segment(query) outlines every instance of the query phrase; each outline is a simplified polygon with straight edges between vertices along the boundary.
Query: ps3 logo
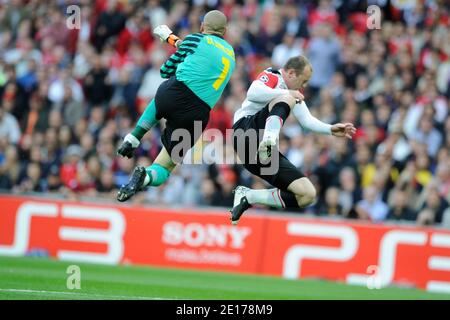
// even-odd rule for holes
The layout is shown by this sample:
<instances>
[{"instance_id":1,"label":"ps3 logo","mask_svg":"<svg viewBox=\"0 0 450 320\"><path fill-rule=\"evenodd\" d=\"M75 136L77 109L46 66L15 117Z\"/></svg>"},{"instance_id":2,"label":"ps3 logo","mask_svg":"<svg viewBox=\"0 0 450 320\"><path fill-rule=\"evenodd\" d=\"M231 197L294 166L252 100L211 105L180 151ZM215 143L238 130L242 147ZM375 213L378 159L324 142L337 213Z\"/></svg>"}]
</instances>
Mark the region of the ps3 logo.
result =
<instances>
[{"instance_id":1,"label":"ps3 logo","mask_svg":"<svg viewBox=\"0 0 450 320\"><path fill-rule=\"evenodd\" d=\"M305 260L327 261L331 262L348 263L353 260L358 260L358 250L361 250L359 242L364 240L352 227L343 225L328 225L311 223L289 222L287 226L287 234L291 236L305 236L317 238L339 240L340 246L335 246L296 244L288 248L283 258L283 277L291 279L301 278L301 268ZM377 264L368 267L365 275L351 272L359 268L349 266L345 277L346 283L366 286L370 289L379 289L390 285L394 281L399 257L398 250L405 246L414 246L420 248L428 244L434 248L450 248L450 234L437 232L430 234L422 230L401 230L393 229L384 233L379 241L378 256L373 259L378 259ZM442 272L450 272L450 256L434 254L428 257L427 265L423 267L429 272L436 270ZM450 292L450 281L439 281L428 277L426 284L427 291Z\"/></svg>"},{"instance_id":2,"label":"ps3 logo","mask_svg":"<svg viewBox=\"0 0 450 320\"><path fill-rule=\"evenodd\" d=\"M101 243L107 245L107 251L103 253L88 251L66 250L61 249L57 251L57 257L62 260L67 260L83 262L89 262L109 264L116 264L120 262L122 258L124 249L123 240L126 225L125 220L121 212L117 209L109 208L90 207L64 204L60 206L54 203L30 202L24 202L17 210L15 225L14 239L12 245L0 245L0 255L19 256L26 254L29 246L29 240L31 232L32 218L37 217L58 218L59 213L63 218L83 220L105 221L109 223L109 229L104 229L62 226L59 227L58 234L60 240L90 243Z\"/></svg>"}]
</instances>

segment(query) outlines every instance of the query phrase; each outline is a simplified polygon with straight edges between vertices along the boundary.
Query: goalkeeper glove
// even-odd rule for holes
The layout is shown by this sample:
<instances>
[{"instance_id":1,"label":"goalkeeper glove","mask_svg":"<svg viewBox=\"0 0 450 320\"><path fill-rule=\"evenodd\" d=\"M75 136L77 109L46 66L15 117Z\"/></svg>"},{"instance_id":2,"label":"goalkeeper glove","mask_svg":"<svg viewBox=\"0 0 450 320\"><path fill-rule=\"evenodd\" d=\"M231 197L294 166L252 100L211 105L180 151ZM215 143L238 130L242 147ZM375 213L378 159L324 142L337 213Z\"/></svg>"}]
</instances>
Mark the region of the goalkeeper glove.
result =
<instances>
[{"instance_id":1,"label":"goalkeeper glove","mask_svg":"<svg viewBox=\"0 0 450 320\"><path fill-rule=\"evenodd\" d=\"M181 39L175 35L170 28L166 25L160 25L155 28L153 32L159 37L161 41L166 42L167 42L173 46L175 46L176 42Z\"/></svg>"}]
</instances>

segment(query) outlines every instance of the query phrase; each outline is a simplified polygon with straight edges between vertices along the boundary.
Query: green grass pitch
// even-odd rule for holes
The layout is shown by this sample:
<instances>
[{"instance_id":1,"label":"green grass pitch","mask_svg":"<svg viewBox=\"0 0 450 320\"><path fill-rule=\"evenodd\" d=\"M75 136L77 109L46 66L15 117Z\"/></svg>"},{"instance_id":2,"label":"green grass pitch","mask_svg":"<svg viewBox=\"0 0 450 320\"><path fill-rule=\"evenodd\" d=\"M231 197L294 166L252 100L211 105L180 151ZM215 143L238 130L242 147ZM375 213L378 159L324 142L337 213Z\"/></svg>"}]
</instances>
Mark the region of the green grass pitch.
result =
<instances>
[{"instance_id":1,"label":"green grass pitch","mask_svg":"<svg viewBox=\"0 0 450 320\"><path fill-rule=\"evenodd\" d=\"M364 287L317 280L289 280L273 277L233 274L229 273L193 271L189 270L131 266L111 266L63 262L44 258L20 258L0 257L0 299L81 299L85 300L90 299L114 300L121 299L197 299L201 300L234 299L238 300L271 299L277 300L330 299L450 299L450 294L436 294L414 289L394 288L387 288L370 290ZM67 267L72 264L77 264L81 270L81 289L67 290Z\"/></svg>"}]
</instances>

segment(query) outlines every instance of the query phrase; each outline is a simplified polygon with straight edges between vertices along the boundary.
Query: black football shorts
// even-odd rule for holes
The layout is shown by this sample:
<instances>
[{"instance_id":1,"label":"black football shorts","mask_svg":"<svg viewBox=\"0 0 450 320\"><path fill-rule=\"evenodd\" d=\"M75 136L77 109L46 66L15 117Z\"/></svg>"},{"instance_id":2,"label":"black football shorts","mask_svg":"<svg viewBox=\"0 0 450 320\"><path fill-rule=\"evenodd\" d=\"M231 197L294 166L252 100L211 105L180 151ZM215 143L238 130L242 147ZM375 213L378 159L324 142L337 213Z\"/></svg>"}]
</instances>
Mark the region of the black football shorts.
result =
<instances>
[{"instance_id":1,"label":"black football shorts","mask_svg":"<svg viewBox=\"0 0 450 320\"><path fill-rule=\"evenodd\" d=\"M161 142L175 163L180 163L188 150L192 148L205 129L208 123L211 108L188 88L184 83L179 81L173 76L160 85L155 96L156 114L157 119L163 118L167 120L165 128L161 136Z\"/></svg>"},{"instance_id":2,"label":"black football shorts","mask_svg":"<svg viewBox=\"0 0 450 320\"><path fill-rule=\"evenodd\" d=\"M258 145L262 138L267 118L269 115L268 105L252 116L247 116L240 119L233 125L234 134L233 135L233 147L239 158L243 162L243 166L251 173L263 179L275 187L284 190L294 181L305 176L298 168L297 168L282 154L278 150L278 166L268 174L262 170L272 166L270 162L266 164L261 163L257 154ZM256 130L257 141L252 141L244 134L250 130ZM272 159L277 156L272 154Z\"/></svg>"}]
</instances>

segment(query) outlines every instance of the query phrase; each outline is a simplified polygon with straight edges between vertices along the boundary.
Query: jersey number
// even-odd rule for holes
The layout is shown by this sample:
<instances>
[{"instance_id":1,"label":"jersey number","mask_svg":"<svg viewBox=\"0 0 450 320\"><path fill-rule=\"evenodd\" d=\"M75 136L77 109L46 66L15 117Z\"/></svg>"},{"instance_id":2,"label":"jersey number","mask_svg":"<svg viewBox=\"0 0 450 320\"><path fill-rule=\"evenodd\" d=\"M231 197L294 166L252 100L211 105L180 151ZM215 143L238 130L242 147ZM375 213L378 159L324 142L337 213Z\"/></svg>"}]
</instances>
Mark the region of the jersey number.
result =
<instances>
[{"instance_id":1,"label":"jersey number","mask_svg":"<svg viewBox=\"0 0 450 320\"><path fill-rule=\"evenodd\" d=\"M222 71L218 78L213 84L213 88L217 91L219 88L223 83L229 71L230 63L229 59L222 57L222 61L223 67Z\"/></svg>"}]
</instances>

